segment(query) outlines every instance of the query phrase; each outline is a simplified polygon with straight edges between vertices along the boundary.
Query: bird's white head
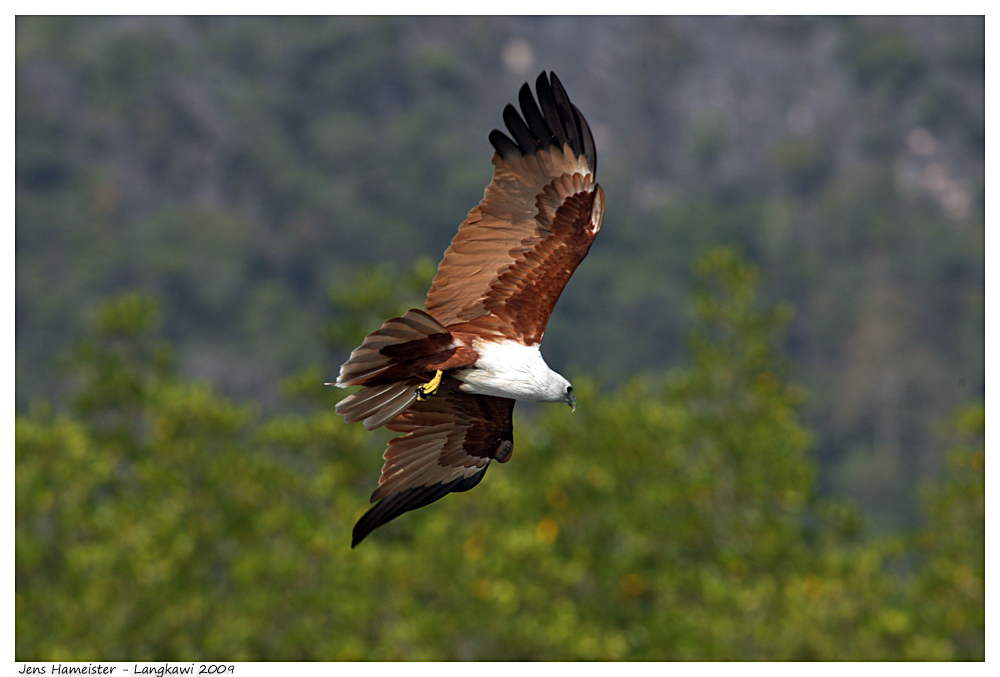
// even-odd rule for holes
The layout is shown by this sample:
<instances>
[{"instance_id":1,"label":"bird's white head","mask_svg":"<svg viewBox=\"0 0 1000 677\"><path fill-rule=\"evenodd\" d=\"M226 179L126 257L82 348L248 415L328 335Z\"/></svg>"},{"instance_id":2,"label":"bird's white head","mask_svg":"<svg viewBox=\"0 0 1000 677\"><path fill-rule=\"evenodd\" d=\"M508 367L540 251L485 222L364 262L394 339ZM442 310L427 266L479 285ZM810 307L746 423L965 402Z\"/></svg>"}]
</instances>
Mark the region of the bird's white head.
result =
<instances>
[{"instance_id":1,"label":"bird's white head","mask_svg":"<svg viewBox=\"0 0 1000 677\"><path fill-rule=\"evenodd\" d=\"M549 368L540 354L538 345L526 346L514 340L484 341L477 339L473 346L479 355L475 368L459 371L455 376L463 382L462 391L513 399L546 402L565 402L575 409L576 402L572 386L566 378Z\"/></svg>"},{"instance_id":2,"label":"bird's white head","mask_svg":"<svg viewBox=\"0 0 1000 677\"><path fill-rule=\"evenodd\" d=\"M546 393L547 397L544 401L553 402L566 402L575 412L576 400L572 386L568 380L556 372L550 370Z\"/></svg>"}]
</instances>

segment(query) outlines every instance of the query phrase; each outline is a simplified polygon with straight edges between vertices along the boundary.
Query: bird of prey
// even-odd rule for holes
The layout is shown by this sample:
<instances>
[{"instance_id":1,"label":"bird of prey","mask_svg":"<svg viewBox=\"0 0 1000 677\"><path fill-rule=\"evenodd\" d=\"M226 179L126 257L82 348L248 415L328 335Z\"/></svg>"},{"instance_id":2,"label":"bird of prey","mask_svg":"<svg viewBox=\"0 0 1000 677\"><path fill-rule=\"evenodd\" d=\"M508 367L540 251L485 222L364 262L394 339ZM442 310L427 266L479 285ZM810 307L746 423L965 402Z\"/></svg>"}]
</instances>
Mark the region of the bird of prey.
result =
<instances>
[{"instance_id":1,"label":"bird of prey","mask_svg":"<svg viewBox=\"0 0 1000 677\"><path fill-rule=\"evenodd\" d=\"M502 111L510 137L496 129L491 132L493 176L482 201L468 214L444 255L428 293L424 309L412 309L369 334L341 368L336 386L362 386L335 406L347 423L362 421L368 431L382 426L403 434L388 441L378 487L370 498L373 506L353 528L352 549L373 530L405 512L428 505L451 492L464 492L479 484L492 460L507 463L513 451L512 412L516 400L566 403L575 409L576 402L570 381L549 368L539 351L548 319L569 278L587 254L601 226L604 209L604 192L595 179L597 160L593 137L585 118L571 102L557 76L542 72L536 82L537 104L527 83L519 91L520 115L511 104Z\"/></svg>"}]
</instances>

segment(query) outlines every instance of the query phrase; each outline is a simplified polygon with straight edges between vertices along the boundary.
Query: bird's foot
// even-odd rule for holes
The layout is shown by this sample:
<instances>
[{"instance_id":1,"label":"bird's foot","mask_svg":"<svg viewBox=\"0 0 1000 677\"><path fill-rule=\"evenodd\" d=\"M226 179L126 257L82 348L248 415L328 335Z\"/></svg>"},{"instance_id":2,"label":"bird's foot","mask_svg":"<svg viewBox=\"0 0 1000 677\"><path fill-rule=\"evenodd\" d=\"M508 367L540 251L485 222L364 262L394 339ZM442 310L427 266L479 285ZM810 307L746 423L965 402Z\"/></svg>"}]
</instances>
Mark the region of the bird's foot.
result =
<instances>
[{"instance_id":1,"label":"bird's foot","mask_svg":"<svg viewBox=\"0 0 1000 677\"><path fill-rule=\"evenodd\" d=\"M423 401L436 392L441 382L443 371L437 370L434 378L430 381L420 386L416 390L416 396L418 401Z\"/></svg>"}]
</instances>

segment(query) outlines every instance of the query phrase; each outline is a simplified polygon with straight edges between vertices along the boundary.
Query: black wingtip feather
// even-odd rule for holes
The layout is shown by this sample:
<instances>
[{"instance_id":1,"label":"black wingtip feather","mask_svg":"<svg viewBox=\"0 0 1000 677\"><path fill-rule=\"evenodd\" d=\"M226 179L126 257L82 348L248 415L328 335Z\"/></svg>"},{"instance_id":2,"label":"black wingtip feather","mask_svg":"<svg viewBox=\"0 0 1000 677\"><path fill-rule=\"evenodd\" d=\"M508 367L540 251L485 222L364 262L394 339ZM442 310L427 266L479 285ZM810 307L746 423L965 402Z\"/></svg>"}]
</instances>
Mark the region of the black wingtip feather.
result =
<instances>
[{"instance_id":1,"label":"black wingtip feather","mask_svg":"<svg viewBox=\"0 0 1000 677\"><path fill-rule=\"evenodd\" d=\"M546 148L553 145L554 138L531 92L529 85L525 83L519 92L518 98L523 117L531 133L536 138L538 148Z\"/></svg>"},{"instance_id":2,"label":"black wingtip feather","mask_svg":"<svg viewBox=\"0 0 1000 677\"><path fill-rule=\"evenodd\" d=\"M536 153L538 149L554 147L560 148L568 143L573 151L586 159L591 171L596 172L597 155L592 133L584 117L572 103L555 73L542 71L536 81L537 105L527 82L522 86L518 95L521 112L509 104L504 110L503 119L512 137L509 137L495 129L490 135L490 142L502 158L517 157Z\"/></svg>"},{"instance_id":3,"label":"black wingtip feather","mask_svg":"<svg viewBox=\"0 0 1000 677\"><path fill-rule=\"evenodd\" d=\"M494 129L489 135L489 141L499 155L503 158L519 158L523 155L516 143L499 130Z\"/></svg>"},{"instance_id":4,"label":"black wingtip feather","mask_svg":"<svg viewBox=\"0 0 1000 677\"><path fill-rule=\"evenodd\" d=\"M539 105L544 116L548 127L554 137L559 148L566 144L566 134L560 120L558 111L548 79L548 76L544 70L538 77L536 81L536 92Z\"/></svg>"},{"instance_id":5,"label":"black wingtip feather","mask_svg":"<svg viewBox=\"0 0 1000 677\"><path fill-rule=\"evenodd\" d=\"M550 83L554 99L558 112L560 120L566 135L566 139L575 153L582 154L582 147L575 122L573 110L567 94L564 88L555 73L550 73Z\"/></svg>"},{"instance_id":6,"label":"black wingtip feather","mask_svg":"<svg viewBox=\"0 0 1000 677\"><path fill-rule=\"evenodd\" d=\"M375 529L385 524L406 512L423 507L440 499L449 493L467 491L478 485L488 468L488 464L476 475L447 483L409 489L384 499L363 515L353 529L351 549L355 548L363 539Z\"/></svg>"},{"instance_id":7,"label":"black wingtip feather","mask_svg":"<svg viewBox=\"0 0 1000 677\"><path fill-rule=\"evenodd\" d=\"M511 134L511 136L518 145L523 154L534 154L539 146L539 142L529 129L513 105L508 104L503 111L503 118L504 122Z\"/></svg>"},{"instance_id":8,"label":"black wingtip feather","mask_svg":"<svg viewBox=\"0 0 1000 677\"><path fill-rule=\"evenodd\" d=\"M596 149L592 133L584 117L580 112L578 108L574 104L573 109L580 128L582 143L582 152L587 161L592 172L596 175L597 163Z\"/></svg>"}]
</instances>

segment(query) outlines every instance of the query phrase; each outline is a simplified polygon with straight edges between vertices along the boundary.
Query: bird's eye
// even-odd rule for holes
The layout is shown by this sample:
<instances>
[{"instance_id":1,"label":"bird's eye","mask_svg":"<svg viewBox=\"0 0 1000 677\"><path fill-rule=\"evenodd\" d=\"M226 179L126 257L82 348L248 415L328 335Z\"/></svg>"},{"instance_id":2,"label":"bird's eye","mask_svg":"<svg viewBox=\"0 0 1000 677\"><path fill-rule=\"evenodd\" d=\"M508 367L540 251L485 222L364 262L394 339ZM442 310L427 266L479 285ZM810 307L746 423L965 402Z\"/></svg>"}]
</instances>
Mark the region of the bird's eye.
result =
<instances>
[{"instance_id":1,"label":"bird's eye","mask_svg":"<svg viewBox=\"0 0 1000 677\"><path fill-rule=\"evenodd\" d=\"M573 392L573 388L572 386L568 386L566 391L568 395L571 395Z\"/></svg>"}]
</instances>

